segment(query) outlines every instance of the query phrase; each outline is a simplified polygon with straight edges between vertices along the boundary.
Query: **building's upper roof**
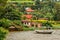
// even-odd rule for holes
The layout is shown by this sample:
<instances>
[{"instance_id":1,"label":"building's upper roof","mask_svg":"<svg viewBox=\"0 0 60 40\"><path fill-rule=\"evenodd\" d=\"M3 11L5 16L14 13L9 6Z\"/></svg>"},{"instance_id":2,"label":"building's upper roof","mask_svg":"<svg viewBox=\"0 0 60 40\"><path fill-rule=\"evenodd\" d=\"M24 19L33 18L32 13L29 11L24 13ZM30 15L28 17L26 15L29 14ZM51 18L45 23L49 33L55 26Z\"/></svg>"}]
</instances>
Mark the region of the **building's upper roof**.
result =
<instances>
[{"instance_id":1,"label":"building's upper roof","mask_svg":"<svg viewBox=\"0 0 60 40\"><path fill-rule=\"evenodd\" d=\"M26 12L33 12L35 10L30 9L32 8L27 7L26 9L25 7Z\"/></svg>"}]
</instances>

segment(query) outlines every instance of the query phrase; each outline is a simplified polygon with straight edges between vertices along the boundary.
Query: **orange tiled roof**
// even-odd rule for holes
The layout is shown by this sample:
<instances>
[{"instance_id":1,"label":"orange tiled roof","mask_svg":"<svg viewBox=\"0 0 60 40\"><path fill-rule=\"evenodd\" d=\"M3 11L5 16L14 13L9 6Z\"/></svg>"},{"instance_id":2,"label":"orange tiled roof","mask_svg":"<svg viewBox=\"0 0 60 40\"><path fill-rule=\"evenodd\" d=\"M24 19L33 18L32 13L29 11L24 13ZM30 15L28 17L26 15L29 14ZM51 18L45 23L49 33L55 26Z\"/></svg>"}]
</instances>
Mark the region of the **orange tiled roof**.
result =
<instances>
[{"instance_id":1,"label":"orange tiled roof","mask_svg":"<svg viewBox=\"0 0 60 40\"><path fill-rule=\"evenodd\" d=\"M29 14L24 16L27 17L25 18L31 19L32 17L33 16Z\"/></svg>"}]
</instances>

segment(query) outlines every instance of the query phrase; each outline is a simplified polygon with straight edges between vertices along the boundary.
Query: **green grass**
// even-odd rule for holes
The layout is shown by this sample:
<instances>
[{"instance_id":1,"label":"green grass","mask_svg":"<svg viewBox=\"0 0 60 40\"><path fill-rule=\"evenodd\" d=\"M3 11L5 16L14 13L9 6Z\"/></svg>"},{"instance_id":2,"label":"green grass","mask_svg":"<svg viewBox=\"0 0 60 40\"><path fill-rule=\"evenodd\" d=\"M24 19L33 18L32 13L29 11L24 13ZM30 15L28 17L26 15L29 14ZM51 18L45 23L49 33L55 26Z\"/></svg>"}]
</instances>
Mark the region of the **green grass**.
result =
<instances>
[{"instance_id":1,"label":"green grass","mask_svg":"<svg viewBox=\"0 0 60 40\"><path fill-rule=\"evenodd\" d=\"M57 24L52 26L54 27L52 28L56 29L60 29L60 24Z\"/></svg>"},{"instance_id":2,"label":"green grass","mask_svg":"<svg viewBox=\"0 0 60 40\"><path fill-rule=\"evenodd\" d=\"M23 27L23 31L32 31L36 28L33 27L29 28Z\"/></svg>"}]
</instances>

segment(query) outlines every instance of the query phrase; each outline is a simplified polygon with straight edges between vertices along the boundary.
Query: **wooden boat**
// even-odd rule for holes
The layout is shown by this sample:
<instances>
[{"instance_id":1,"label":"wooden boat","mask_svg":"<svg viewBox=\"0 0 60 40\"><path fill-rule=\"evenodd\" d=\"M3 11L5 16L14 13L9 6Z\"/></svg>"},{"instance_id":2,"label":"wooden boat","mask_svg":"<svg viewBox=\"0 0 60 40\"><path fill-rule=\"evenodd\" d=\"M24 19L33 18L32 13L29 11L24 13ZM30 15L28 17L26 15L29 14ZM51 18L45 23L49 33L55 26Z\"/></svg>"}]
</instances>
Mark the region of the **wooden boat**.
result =
<instances>
[{"instance_id":1,"label":"wooden boat","mask_svg":"<svg viewBox=\"0 0 60 40\"><path fill-rule=\"evenodd\" d=\"M53 30L35 30L36 33L43 34L52 34Z\"/></svg>"}]
</instances>

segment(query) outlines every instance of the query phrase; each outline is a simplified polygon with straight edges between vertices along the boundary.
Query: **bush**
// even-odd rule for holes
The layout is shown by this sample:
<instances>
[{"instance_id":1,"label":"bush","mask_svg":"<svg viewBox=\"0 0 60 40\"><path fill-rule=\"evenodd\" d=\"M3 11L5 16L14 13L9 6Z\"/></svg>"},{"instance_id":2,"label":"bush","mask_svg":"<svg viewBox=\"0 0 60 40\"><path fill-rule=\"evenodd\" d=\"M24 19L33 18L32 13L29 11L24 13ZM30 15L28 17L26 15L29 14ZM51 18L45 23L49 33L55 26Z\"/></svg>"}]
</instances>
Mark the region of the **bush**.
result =
<instances>
[{"instance_id":1,"label":"bush","mask_svg":"<svg viewBox=\"0 0 60 40\"><path fill-rule=\"evenodd\" d=\"M22 25L20 20L16 20L12 21L14 24L21 26Z\"/></svg>"},{"instance_id":2,"label":"bush","mask_svg":"<svg viewBox=\"0 0 60 40\"><path fill-rule=\"evenodd\" d=\"M48 27L52 27L52 24L48 21L44 23L41 24L44 26Z\"/></svg>"},{"instance_id":3,"label":"bush","mask_svg":"<svg viewBox=\"0 0 60 40\"><path fill-rule=\"evenodd\" d=\"M56 24L60 24L60 21L56 21L55 20Z\"/></svg>"},{"instance_id":4,"label":"bush","mask_svg":"<svg viewBox=\"0 0 60 40\"><path fill-rule=\"evenodd\" d=\"M32 22L47 22L49 20L32 20Z\"/></svg>"},{"instance_id":5,"label":"bush","mask_svg":"<svg viewBox=\"0 0 60 40\"><path fill-rule=\"evenodd\" d=\"M25 24L21 25L26 28L30 28L29 27L28 25L23 25Z\"/></svg>"},{"instance_id":6,"label":"bush","mask_svg":"<svg viewBox=\"0 0 60 40\"><path fill-rule=\"evenodd\" d=\"M12 4L8 3L5 9L5 13L6 12L3 16L3 18L5 18L11 20L21 20L21 18L20 18L22 13L20 13L20 9L16 4L10 3Z\"/></svg>"},{"instance_id":7,"label":"bush","mask_svg":"<svg viewBox=\"0 0 60 40\"><path fill-rule=\"evenodd\" d=\"M33 22L37 22L42 23L42 27L43 26L49 27L48 26L52 27L52 23L50 21L46 20L32 20Z\"/></svg>"},{"instance_id":8,"label":"bush","mask_svg":"<svg viewBox=\"0 0 60 40\"><path fill-rule=\"evenodd\" d=\"M48 21L52 24L57 24L57 22L55 21Z\"/></svg>"},{"instance_id":9,"label":"bush","mask_svg":"<svg viewBox=\"0 0 60 40\"><path fill-rule=\"evenodd\" d=\"M30 30L31 31L32 31L36 28L32 27L28 29Z\"/></svg>"},{"instance_id":10,"label":"bush","mask_svg":"<svg viewBox=\"0 0 60 40\"><path fill-rule=\"evenodd\" d=\"M23 29L22 28L22 24L20 20L13 20L12 22L14 23L11 25L15 27L17 31L22 31Z\"/></svg>"},{"instance_id":11,"label":"bush","mask_svg":"<svg viewBox=\"0 0 60 40\"><path fill-rule=\"evenodd\" d=\"M11 24L12 26L12 21L11 21L7 19L4 19L4 18L0 20L0 26L2 26L4 28L9 28L10 26Z\"/></svg>"},{"instance_id":12,"label":"bush","mask_svg":"<svg viewBox=\"0 0 60 40\"><path fill-rule=\"evenodd\" d=\"M5 28L0 27L0 40L4 40L5 39L7 34L8 34L8 30L3 29Z\"/></svg>"}]
</instances>

